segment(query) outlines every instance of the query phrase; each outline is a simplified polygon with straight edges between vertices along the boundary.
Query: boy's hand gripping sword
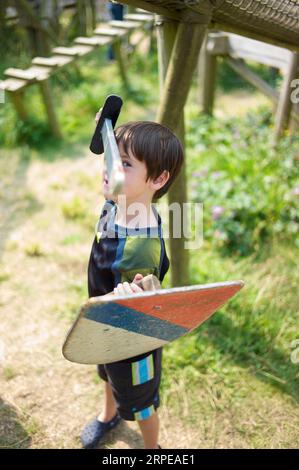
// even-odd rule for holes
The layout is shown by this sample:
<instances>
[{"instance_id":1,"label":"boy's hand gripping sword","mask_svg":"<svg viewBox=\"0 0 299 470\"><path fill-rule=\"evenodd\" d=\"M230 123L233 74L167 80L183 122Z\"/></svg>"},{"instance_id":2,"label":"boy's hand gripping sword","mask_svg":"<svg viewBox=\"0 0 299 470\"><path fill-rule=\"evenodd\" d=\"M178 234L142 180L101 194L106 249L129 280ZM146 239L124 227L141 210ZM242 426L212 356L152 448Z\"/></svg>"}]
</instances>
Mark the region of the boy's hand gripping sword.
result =
<instances>
[{"instance_id":1,"label":"boy's hand gripping sword","mask_svg":"<svg viewBox=\"0 0 299 470\"><path fill-rule=\"evenodd\" d=\"M118 148L113 130L119 115L123 103L121 98L116 95L109 95L106 99L103 107L90 145L90 149L93 153L98 155L104 152L104 156L106 161L109 187L111 194L116 195L122 191L124 180L124 172Z\"/></svg>"}]
</instances>

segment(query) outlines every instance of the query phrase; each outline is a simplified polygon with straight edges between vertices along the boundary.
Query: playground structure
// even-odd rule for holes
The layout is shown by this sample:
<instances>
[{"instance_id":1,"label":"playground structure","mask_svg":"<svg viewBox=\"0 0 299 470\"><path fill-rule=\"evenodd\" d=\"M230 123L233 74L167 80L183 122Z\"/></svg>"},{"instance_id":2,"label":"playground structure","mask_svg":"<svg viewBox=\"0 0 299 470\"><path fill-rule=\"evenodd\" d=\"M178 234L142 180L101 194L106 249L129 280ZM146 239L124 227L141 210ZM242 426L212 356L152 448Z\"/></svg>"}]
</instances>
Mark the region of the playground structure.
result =
<instances>
[{"instance_id":1,"label":"playground structure","mask_svg":"<svg viewBox=\"0 0 299 470\"><path fill-rule=\"evenodd\" d=\"M72 64L80 58L92 52L97 48L109 45L113 45L114 50L123 84L128 89L128 80L121 52L121 39L130 35L133 31L140 30L143 24L152 25L154 17L150 14L137 13L125 15L124 21L112 20L106 23L99 24L95 29L91 37L76 37L73 45L68 47L53 47L51 57L33 57L31 66L25 70L14 68L7 68L4 73L7 79L0 81L0 88L8 93L17 113L19 119L23 121L27 119L28 113L25 104L25 90L29 85L38 84L40 89L41 95L47 115L49 127L53 135L57 138L61 138L61 133L55 111L49 80L51 76L58 72L66 66Z\"/></svg>"},{"instance_id":2,"label":"playground structure","mask_svg":"<svg viewBox=\"0 0 299 470\"><path fill-rule=\"evenodd\" d=\"M280 138L292 115L293 122L298 123L298 103L291 102L291 92L298 76L299 60L299 1L289 0L208 0L122 0L123 4L142 9L140 13L125 16L125 22L109 22L94 29L92 37L77 37L72 47L54 47L51 57L35 57L28 70L10 69L5 70L6 79L0 83L0 88L7 91L17 111L19 118L26 119L27 113L24 103L24 90L29 85L39 83L52 132L59 138L60 134L49 86L48 79L51 75L80 57L87 54L96 48L111 44L115 45L121 75L125 84L126 78L120 51L120 40L142 24L152 23L155 17L158 45L161 96L156 120L174 130L184 143L184 109L193 76L198 63L203 82L203 108L205 112L211 113L213 109L217 56L224 56L232 68L262 91L274 102L276 109L274 136L274 144ZM170 249L172 261L171 284L175 286L190 284L188 250L184 250L185 237L175 238L170 235ZM280 94L244 65L247 58L283 70L284 79ZM187 201L186 169L184 165L182 171L168 194L169 205L176 201L182 204ZM172 213L168 225L172 227Z\"/></svg>"},{"instance_id":3,"label":"playground structure","mask_svg":"<svg viewBox=\"0 0 299 470\"><path fill-rule=\"evenodd\" d=\"M289 97L289 92L292 81L296 79L299 75L299 54L284 49L278 46L255 40L231 33L217 32L210 32L205 39L204 47L202 48L198 71L201 85L199 91L201 95L201 100L203 111L207 114L212 114L213 110L217 64L217 57L223 57L231 68L245 80L250 83L271 100L276 110L275 117L275 127L274 134L278 139L281 135L284 128L288 126L292 117L292 124L291 128L294 130L298 127L299 121L299 108L298 103L292 103ZM257 74L252 71L246 64L245 60L253 61L280 70L284 78L280 92L273 88Z\"/></svg>"},{"instance_id":4,"label":"playground structure","mask_svg":"<svg viewBox=\"0 0 299 470\"><path fill-rule=\"evenodd\" d=\"M265 42L291 51L292 57L282 89L282 95L277 106L277 122L274 139L274 144L278 140L286 122L287 115L291 108L290 99L291 86L298 71L299 31L299 3L292 0L207 0L181 1L177 0L123 0L122 3L140 8L156 14L156 22L157 28L161 95L156 120L174 130L184 144L184 108L195 71L198 63L198 59L207 34L214 31L238 34L254 40ZM189 251L184 249L185 237L175 238L171 232L169 242L172 269L171 276L171 286L190 285L189 268ZM186 165L184 165L175 183L168 193L168 201L169 205L176 202L182 204L188 201L187 192ZM173 226L172 214L170 211L169 227ZM210 86L210 96L213 96L213 86ZM180 228L183 234L183 221ZM208 89L206 85L206 98Z\"/></svg>"}]
</instances>

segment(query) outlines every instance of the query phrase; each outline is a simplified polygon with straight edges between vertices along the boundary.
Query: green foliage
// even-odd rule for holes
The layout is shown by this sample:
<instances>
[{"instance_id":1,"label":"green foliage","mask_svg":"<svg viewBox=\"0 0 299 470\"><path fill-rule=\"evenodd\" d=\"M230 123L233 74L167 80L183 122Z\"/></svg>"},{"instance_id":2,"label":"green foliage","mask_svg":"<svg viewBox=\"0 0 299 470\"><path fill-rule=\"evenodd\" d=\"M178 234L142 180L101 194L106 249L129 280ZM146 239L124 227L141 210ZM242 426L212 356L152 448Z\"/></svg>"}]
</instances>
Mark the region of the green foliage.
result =
<instances>
[{"instance_id":1,"label":"green foliage","mask_svg":"<svg viewBox=\"0 0 299 470\"><path fill-rule=\"evenodd\" d=\"M222 91L229 92L233 90L243 89L248 90L255 90L254 86L249 83L238 74L232 69L224 58L218 56L217 63L217 85ZM271 86L275 88L279 87L281 83L281 76L277 69L272 68L265 65L254 62L246 61L246 65L250 69L264 80Z\"/></svg>"},{"instance_id":2,"label":"green foliage","mask_svg":"<svg viewBox=\"0 0 299 470\"><path fill-rule=\"evenodd\" d=\"M75 196L68 202L61 205L62 212L65 218L71 220L79 220L84 218L87 211L86 209L87 209L84 203L80 197L79 196Z\"/></svg>"},{"instance_id":3,"label":"green foliage","mask_svg":"<svg viewBox=\"0 0 299 470\"><path fill-rule=\"evenodd\" d=\"M298 400L298 367L291 362L292 342L297 336L297 312L298 306L297 295L298 275L297 262L299 251L292 246L276 244L271 250L266 259L257 262L253 255L243 258L224 258L207 244L197 256L194 252L191 263L192 284L205 283L231 279L244 279L246 285L237 295L206 322L190 334L164 348L164 370L163 389L166 393L171 381L183 371L187 374L187 380L190 387L201 384L207 373L209 377L214 374L225 381L225 387L238 387L239 381L234 385L236 378L236 366L245 369L259 380Z\"/></svg>"},{"instance_id":4,"label":"green foliage","mask_svg":"<svg viewBox=\"0 0 299 470\"><path fill-rule=\"evenodd\" d=\"M30 245L26 246L25 251L26 255L32 257L40 257L45 255L45 254L40 244L35 242L36 243L31 243Z\"/></svg>"},{"instance_id":5,"label":"green foliage","mask_svg":"<svg viewBox=\"0 0 299 470\"><path fill-rule=\"evenodd\" d=\"M103 103L107 95L114 93L122 96L126 103L119 120L119 124L131 120L137 120L146 113L154 118L158 97L156 87L152 85L158 82L157 75L157 56L153 53L148 56L146 62L137 53L131 56L126 66L129 84L129 88L125 90L119 75L117 62L107 63L107 48L102 48L79 60L76 66L72 65L60 71L51 78L50 83L56 114L65 143L71 144L76 142L89 140L94 129L94 118L95 114ZM51 134L38 87L34 85L26 89L24 102L29 116L25 122L19 121L8 96L4 105L0 105L0 144L9 148L24 144L41 150L48 149L53 150L57 143Z\"/></svg>"},{"instance_id":6,"label":"green foliage","mask_svg":"<svg viewBox=\"0 0 299 470\"><path fill-rule=\"evenodd\" d=\"M191 196L193 201L204 202L204 235L206 239L213 240L215 246L221 248L223 252L244 255L258 251L263 245L270 242L276 236L282 239L293 241L299 246L299 192L298 137L284 137L276 149L271 142L273 130L271 126L271 116L269 111L260 109L259 111L249 114L244 118L238 118L222 121L211 118L193 116L190 120L187 137L187 142L192 160L191 167Z\"/></svg>"}]
</instances>

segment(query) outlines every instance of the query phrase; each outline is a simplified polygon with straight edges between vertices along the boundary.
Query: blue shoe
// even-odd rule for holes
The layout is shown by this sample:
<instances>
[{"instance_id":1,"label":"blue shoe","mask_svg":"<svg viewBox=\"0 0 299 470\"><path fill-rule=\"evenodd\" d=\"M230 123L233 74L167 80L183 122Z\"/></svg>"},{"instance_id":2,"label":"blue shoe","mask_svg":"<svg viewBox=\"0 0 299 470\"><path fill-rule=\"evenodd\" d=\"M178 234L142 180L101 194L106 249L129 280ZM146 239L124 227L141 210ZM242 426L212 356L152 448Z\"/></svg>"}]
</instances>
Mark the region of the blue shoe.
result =
<instances>
[{"instance_id":1,"label":"blue shoe","mask_svg":"<svg viewBox=\"0 0 299 470\"><path fill-rule=\"evenodd\" d=\"M99 442L104 436L107 432L114 428L121 420L121 417L117 414L111 421L103 423L96 418L86 425L83 430L81 434L81 441L84 448L89 449L96 447Z\"/></svg>"}]
</instances>

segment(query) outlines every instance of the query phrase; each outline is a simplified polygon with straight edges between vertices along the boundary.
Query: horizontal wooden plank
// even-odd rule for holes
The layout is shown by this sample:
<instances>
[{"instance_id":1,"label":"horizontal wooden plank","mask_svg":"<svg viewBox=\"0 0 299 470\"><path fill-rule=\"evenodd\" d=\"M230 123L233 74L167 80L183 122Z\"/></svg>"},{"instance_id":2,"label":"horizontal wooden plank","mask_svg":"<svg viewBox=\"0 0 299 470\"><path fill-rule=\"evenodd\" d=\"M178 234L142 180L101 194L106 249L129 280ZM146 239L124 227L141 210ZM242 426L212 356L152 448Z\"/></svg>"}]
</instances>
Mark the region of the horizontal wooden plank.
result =
<instances>
[{"instance_id":1,"label":"horizontal wooden plank","mask_svg":"<svg viewBox=\"0 0 299 470\"><path fill-rule=\"evenodd\" d=\"M24 80L28 82L30 82L35 81L36 77L34 73L27 70L20 69L14 68L9 68L4 71L4 75L11 78L15 78Z\"/></svg>"},{"instance_id":2,"label":"horizontal wooden plank","mask_svg":"<svg viewBox=\"0 0 299 470\"><path fill-rule=\"evenodd\" d=\"M242 58L246 60L252 60L262 64L281 69L285 69L289 63L291 55L290 51L277 46L241 36L232 33L228 33L229 43L229 54L234 58Z\"/></svg>"},{"instance_id":3,"label":"horizontal wooden plank","mask_svg":"<svg viewBox=\"0 0 299 470\"><path fill-rule=\"evenodd\" d=\"M48 79L52 72L52 68L43 66L34 65L27 69L26 68L26 72L28 72L32 73L35 77L36 81L42 81Z\"/></svg>"},{"instance_id":4,"label":"horizontal wooden plank","mask_svg":"<svg viewBox=\"0 0 299 470\"><path fill-rule=\"evenodd\" d=\"M58 68L56 67L61 67L73 61L75 57L71 56L55 55L51 57L36 57L32 60L32 64L41 66L46 67L50 67L53 69Z\"/></svg>"},{"instance_id":5,"label":"horizontal wooden plank","mask_svg":"<svg viewBox=\"0 0 299 470\"><path fill-rule=\"evenodd\" d=\"M140 22L134 21L130 21L112 20L108 22L108 23L110 27L124 28L127 29L134 29L141 26L143 24Z\"/></svg>"},{"instance_id":6,"label":"horizontal wooden plank","mask_svg":"<svg viewBox=\"0 0 299 470\"><path fill-rule=\"evenodd\" d=\"M70 63L75 59L74 56L70 57L71 56L55 55L51 57L53 60L54 61L57 63L58 67L61 67Z\"/></svg>"},{"instance_id":7,"label":"horizontal wooden plank","mask_svg":"<svg viewBox=\"0 0 299 470\"><path fill-rule=\"evenodd\" d=\"M58 64L56 63L58 62L52 59L54 58L50 57L34 57L32 60L32 64L43 66L51 67L56 68Z\"/></svg>"},{"instance_id":8,"label":"horizontal wooden plank","mask_svg":"<svg viewBox=\"0 0 299 470\"><path fill-rule=\"evenodd\" d=\"M128 31L124 29L108 27L106 23L104 26L96 26L98 27L94 30L94 34L108 36L117 37L126 35L128 32Z\"/></svg>"},{"instance_id":9,"label":"horizontal wooden plank","mask_svg":"<svg viewBox=\"0 0 299 470\"><path fill-rule=\"evenodd\" d=\"M67 56L78 56L79 54L77 48L77 46L73 47L56 47L52 49L52 53L53 52L56 54Z\"/></svg>"},{"instance_id":10,"label":"horizontal wooden plank","mask_svg":"<svg viewBox=\"0 0 299 470\"><path fill-rule=\"evenodd\" d=\"M15 78L19 79L24 80L28 83L33 83L31 82L46 80L49 76L51 73L52 69L49 67L34 65L25 70L13 68L9 68L4 71L4 75L10 78Z\"/></svg>"},{"instance_id":11,"label":"horizontal wooden plank","mask_svg":"<svg viewBox=\"0 0 299 470\"><path fill-rule=\"evenodd\" d=\"M154 15L146 14L140 14L130 13L132 14L128 14L124 15L124 19L127 20L133 21L150 22L154 20Z\"/></svg>"},{"instance_id":12,"label":"horizontal wooden plank","mask_svg":"<svg viewBox=\"0 0 299 470\"><path fill-rule=\"evenodd\" d=\"M22 89L28 85L28 81L19 79L9 78L8 79L0 81L0 89L8 91L14 92L18 91Z\"/></svg>"},{"instance_id":13,"label":"horizontal wooden plank","mask_svg":"<svg viewBox=\"0 0 299 470\"><path fill-rule=\"evenodd\" d=\"M95 33L94 31L94 36L92 37L96 37L98 38L97 43L98 46L102 46L113 43L113 42L115 39L115 38L111 36L107 36L97 35L96 31Z\"/></svg>"},{"instance_id":14,"label":"horizontal wooden plank","mask_svg":"<svg viewBox=\"0 0 299 470\"><path fill-rule=\"evenodd\" d=\"M106 41L102 40L104 39L98 36L94 36L92 37L79 37L74 40L75 43L78 44L93 46L94 47L106 44Z\"/></svg>"},{"instance_id":15,"label":"horizontal wooden plank","mask_svg":"<svg viewBox=\"0 0 299 470\"><path fill-rule=\"evenodd\" d=\"M90 52L94 49L94 46L79 44L77 44L71 47L57 47L52 49L52 52L59 55L64 56L69 56L74 58L77 57L82 56L89 53Z\"/></svg>"},{"instance_id":16,"label":"horizontal wooden plank","mask_svg":"<svg viewBox=\"0 0 299 470\"><path fill-rule=\"evenodd\" d=\"M148 15L152 16L152 13L148 11L141 8L136 8L136 12L140 14Z\"/></svg>"}]
</instances>

